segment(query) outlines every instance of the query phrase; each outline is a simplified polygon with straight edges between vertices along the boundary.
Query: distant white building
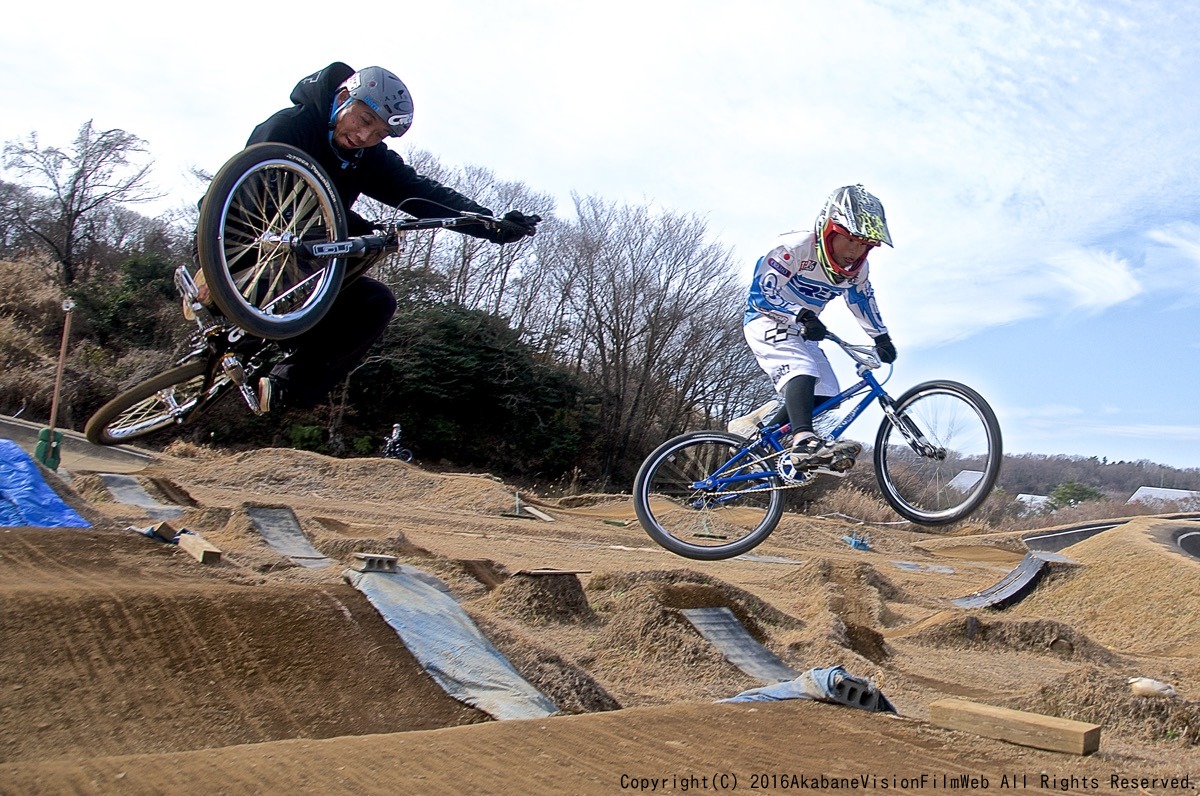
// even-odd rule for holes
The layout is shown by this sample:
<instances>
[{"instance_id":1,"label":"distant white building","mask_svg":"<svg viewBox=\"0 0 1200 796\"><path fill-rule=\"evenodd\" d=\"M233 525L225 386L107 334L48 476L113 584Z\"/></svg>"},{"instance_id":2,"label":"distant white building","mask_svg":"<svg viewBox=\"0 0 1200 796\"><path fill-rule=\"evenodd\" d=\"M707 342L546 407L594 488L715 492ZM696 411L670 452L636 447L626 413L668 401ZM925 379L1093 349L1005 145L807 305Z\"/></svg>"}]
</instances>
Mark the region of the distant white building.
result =
<instances>
[{"instance_id":1,"label":"distant white building","mask_svg":"<svg viewBox=\"0 0 1200 796\"><path fill-rule=\"evenodd\" d=\"M1024 505L1023 513L1034 513L1050 509L1050 496L1027 494L1022 493L1016 496L1016 500Z\"/></svg>"},{"instance_id":2,"label":"distant white building","mask_svg":"<svg viewBox=\"0 0 1200 796\"><path fill-rule=\"evenodd\" d=\"M946 485L964 493L968 492L983 478L984 474L982 471L970 470L962 470Z\"/></svg>"},{"instance_id":3,"label":"distant white building","mask_svg":"<svg viewBox=\"0 0 1200 796\"><path fill-rule=\"evenodd\" d=\"M1174 489L1157 487L1142 486L1138 488L1132 496L1127 500L1127 504L1136 503L1148 504L1153 503L1176 502L1200 502L1200 491Z\"/></svg>"}]
</instances>

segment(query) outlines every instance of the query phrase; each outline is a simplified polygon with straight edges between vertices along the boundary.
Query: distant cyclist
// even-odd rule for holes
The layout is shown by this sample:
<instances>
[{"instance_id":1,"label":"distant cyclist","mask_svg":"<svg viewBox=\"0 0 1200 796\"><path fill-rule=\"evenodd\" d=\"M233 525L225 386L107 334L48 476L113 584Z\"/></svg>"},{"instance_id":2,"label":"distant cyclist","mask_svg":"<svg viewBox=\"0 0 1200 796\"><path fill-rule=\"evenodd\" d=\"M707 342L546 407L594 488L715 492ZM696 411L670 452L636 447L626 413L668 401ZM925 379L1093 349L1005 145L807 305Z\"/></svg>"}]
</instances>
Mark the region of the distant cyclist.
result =
<instances>
[{"instance_id":1,"label":"distant cyclist","mask_svg":"<svg viewBox=\"0 0 1200 796\"><path fill-rule=\"evenodd\" d=\"M882 203L860 184L834 190L820 212L812 230L773 248L756 263L748 298L743 331L749 347L783 399L783 405L768 424L790 422L794 433L791 452L791 463L801 468L829 463L838 455L856 456L862 448L855 442L824 440L813 431L813 406L839 392L838 381L819 343L828 331L818 316L829 302L840 296L874 342L879 358L887 364L896 360L896 350L879 313L868 276L867 254L880 244L892 245ZM729 430L744 436L750 436L778 403L773 400L757 411L729 422Z\"/></svg>"},{"instance_id":2,"label":"distant cyclist","mask_svg":"<svg viewBox=\"0 0 1200 796\"><path fill-rule=\"evenodd\" d=\"M385 458L397 459L406 462L410 462L413 457L411 450L404 448L401 442L402 429L400 424L394 424L391 435L386 439L380 454Z\"/></svg>"},{"instance_id":3,"label":"distant cyclist","mask_svg":"<svg viewBox=\"0 0 1200 796\"><path fill-rule=\"evenodd\" d=\"M386 138L403 136L413 122L413 102L405 84L393 73L375 65L356 71L343 63L337 62L300 80L291 93L292 107L280 110L254 129L246 145L276 142L298 147L328 172L343 204L350 236L371 233L371 225L350 209L361 194L393 207L408 199L426 199L455 210L494 215L490 210L432 179L419 174L383 142ZM283 343L288 354L258 385L259 408L264 412L284 405L307 409L315 405L364 358L368 350L382 335L396 308L396 300L388 286L367 276L345 283L328 313L312 329ZM473 225L455 228L459 232L503 244L534 235L540 217L511 211L503 216L520 230L495 230ZM348 270L366 267L362 262Z\"/></svg>"}]
</instances>

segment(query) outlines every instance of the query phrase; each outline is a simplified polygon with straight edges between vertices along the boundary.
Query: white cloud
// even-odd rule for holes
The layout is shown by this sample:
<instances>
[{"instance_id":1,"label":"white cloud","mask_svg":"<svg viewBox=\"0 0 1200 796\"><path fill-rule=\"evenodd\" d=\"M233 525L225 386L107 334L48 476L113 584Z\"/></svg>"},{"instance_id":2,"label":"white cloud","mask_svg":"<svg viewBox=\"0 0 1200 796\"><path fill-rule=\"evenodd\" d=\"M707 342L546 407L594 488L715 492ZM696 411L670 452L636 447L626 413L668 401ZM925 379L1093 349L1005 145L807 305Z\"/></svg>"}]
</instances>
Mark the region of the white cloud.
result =
<instances>
[{"instance_id":1,"label":"white cloud","mask_svg":"<svg viewBox=\"0 0 1200 796\"><path fill-rule=\"evenodd\" d=\"M1064 305L1071 309L1094 313L1122 303L1140 294L1143 288L1131 271L1128 262L1113 253L1093 249L1074 248L1048 256L1046 273L1048 285L1068 298ZM1058 304L1054 295L1046 295L1047 303Z\"/></svg>"}]
</instances>

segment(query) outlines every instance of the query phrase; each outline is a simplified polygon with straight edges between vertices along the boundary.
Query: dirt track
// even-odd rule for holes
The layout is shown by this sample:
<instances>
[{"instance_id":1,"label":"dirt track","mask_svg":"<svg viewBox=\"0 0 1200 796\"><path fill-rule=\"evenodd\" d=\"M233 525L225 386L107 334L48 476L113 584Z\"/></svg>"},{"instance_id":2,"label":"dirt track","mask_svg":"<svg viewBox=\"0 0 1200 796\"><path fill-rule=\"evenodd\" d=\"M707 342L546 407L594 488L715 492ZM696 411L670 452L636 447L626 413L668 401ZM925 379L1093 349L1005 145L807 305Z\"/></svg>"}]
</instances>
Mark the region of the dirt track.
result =
<instances>
[{"instance_id":1,"label":"dirt track","mask_svg":"<svg viewBox=\"0 0 1200 796\"><path fill-rule=\"evenodd\" d=\"M93 530L0 529L0 793L347 792L621 793L666 777L666 792L713 789L736 775L739 790L781 791L820 777L867 777L863 791L931 792L942 775L987 777L986 793L1016 775L1028 791L1112 793L1110 774L1200 776L1196 693L1200 693L1200 564L1159 543L1162 520L1143 518L1062 551L1083 566L1058 569L1030 597L1005 612L963 612L949 601L997 581L1023 554L1012 537L940 537L895 529L871 531L872 551L854 551L840 539L853 525L789 515L759 553L778 559L692 563L655 548L637 526L628 500L612 497L537 502L556 522L509 518L514 491L489 477L438 475L392 461L331 459L283 449L216 458L183 448L139 475L158 499L187 506L181 525L204 535L225 552L220 566L201 566L182 551L123 529L150 524L137 508L114 502L96 477L80 470L64 493L97 527ZM355 551L390 553L441 578L515 667L570 715L500 723L445 696L361 595L342 581L341 567L302 569L267 547L244 513L247 505L290 506L320 552L349 564ZM764 644L797 670L836 664L875 680L903 715L897 718L806 702L718 706L714 701L762 684L731 665L679 618L679 607L728 606ZM928 725L928 704L945 695L1102 723L1101 751L1084 758L1029 749ZM513 574L538 567L575 570L586 599L581 606ZM1183 697L1168 703L1130 696L1124 679L1133 674L1170 680ZM1174 793L1179 789L1148 787L1124 792Z\"/></svg>"}]
</instances>

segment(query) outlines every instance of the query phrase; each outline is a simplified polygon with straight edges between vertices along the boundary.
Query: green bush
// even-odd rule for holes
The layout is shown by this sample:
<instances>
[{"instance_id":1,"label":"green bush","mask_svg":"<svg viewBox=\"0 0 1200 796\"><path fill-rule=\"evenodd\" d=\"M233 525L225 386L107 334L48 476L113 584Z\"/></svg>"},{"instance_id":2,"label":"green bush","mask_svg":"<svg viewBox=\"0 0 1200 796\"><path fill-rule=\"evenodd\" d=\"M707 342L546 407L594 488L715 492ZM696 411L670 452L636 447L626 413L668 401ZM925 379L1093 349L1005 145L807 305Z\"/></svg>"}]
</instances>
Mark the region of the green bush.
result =
<instances>
[{"instance_id":1,"label":"green bush","mask_svg":"<svg viewBox=\"0 0 1200 796\"><path fill-rule=\"evenodd\" d=\"M320 426L293 424L287 430L290 447L298 449L321 453L325 453L327 448L324 430Z\"/></svg>"}]
</instances>

